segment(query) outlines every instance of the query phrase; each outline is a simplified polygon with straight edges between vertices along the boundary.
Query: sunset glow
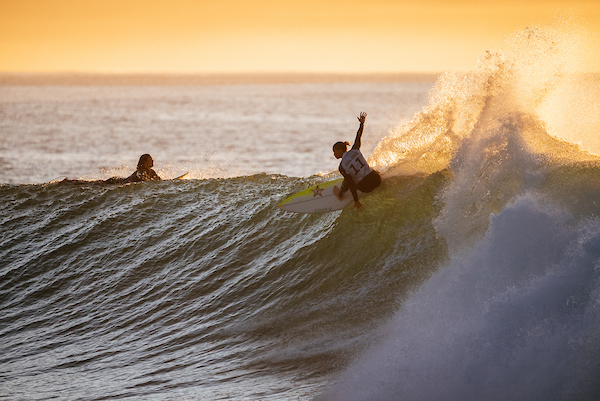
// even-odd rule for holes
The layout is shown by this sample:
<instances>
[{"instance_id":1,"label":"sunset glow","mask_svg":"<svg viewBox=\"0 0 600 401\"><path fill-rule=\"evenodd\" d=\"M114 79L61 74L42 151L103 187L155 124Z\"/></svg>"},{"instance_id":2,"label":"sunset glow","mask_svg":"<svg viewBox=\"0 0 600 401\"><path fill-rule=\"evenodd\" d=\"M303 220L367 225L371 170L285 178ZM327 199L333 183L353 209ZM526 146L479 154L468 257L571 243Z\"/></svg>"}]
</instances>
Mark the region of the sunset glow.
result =
<instances>
[{"instance_id":1,"label":"sunset glow","mask_svg":"<svg viewBox=\"0 0 600 401\"><path fill-rule=\"evenodd\" d=\"M218 2L183 0L162 1L158 0L0 0L0 72L138 72L153 73L256 72L435 72L469 68L484 51L500 47L505 36L520 28L551 21L558 15L572 15L587 33L590 44L584 68L600 72L600 2L596 1L534 0L493 2L470 0L455 1L425 0L421 2L385 0L305 0L222 0Z\"/></svg>"}]
</instances>

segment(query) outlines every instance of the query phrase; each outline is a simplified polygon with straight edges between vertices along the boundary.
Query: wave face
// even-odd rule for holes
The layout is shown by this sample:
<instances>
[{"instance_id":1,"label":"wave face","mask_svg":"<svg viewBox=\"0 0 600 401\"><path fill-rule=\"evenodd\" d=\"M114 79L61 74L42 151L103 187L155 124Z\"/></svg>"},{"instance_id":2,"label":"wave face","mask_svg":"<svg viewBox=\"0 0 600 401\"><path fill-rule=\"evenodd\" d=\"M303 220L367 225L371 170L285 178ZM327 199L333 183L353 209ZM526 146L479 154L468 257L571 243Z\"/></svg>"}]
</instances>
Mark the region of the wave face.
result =
<instances>
[{"instance_id":1,"label":"wave face","mask_svg":"<svg viewBox=\"0 0 600 401\"><path fill-rule=\"evenodd\" d=\"M296 215L275 208L287 196L329 177L297 178L274 174L152 182L118 186L60 184L0 186L0 280L1 398L35 400L57 398L67 400L136 399L351 400L532 400L597 400L600 395L600 162L595 154L598 125L586 117L570 125L558 117L598 113L597 103L556 102L567 93L594 100L600 93L598 77L572 74L568 63L575 34L564 27L525 30L511 37L505 51L483 55L473 72L443 75L437 82L427 106L379 143L369 159L386 177L380 189L361 198L366 207L362 214L350 209L324 215Z\"/></svg>"},{"instance_id":2,"label":"wave face","mask_svg":"<svg viewBox=\"0 0 600 401\"><path fill-rule=\"evenodd\" d=\"M10 398L39 398L90 399L124 397L189 397L212 400L234 393L244 399L286 399L295 394L307 394L323 385L323 378L348 362L370 323L390 313L397 296L427 272L422 267L446 252L433 230L431 199L443 176L397 178L366 202L372 208L364 214L291 215L274 207L283 195L312 184L318 177L307 179L260 175L227 179L167 181L108 187L62 184L1 186L0 195L9 206L0 213L1 230L12 235L2 237L1 268L3 367L4 395ZM397 190L414 188L407 197L397 198ZM405 207L413 210L409 215L397 211ZM402 266L387 261L402 258Z\"/></svg>"}]
</instances>

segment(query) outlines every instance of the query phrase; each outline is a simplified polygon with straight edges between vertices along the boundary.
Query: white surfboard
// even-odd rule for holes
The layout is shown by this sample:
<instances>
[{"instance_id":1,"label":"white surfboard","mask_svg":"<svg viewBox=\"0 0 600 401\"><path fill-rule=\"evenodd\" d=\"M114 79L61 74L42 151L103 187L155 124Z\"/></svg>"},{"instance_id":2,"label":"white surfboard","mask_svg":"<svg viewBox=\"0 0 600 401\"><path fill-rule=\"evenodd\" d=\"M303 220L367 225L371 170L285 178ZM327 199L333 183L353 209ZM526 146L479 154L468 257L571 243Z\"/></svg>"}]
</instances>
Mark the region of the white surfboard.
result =
<instances>
[{"instance_id":1,"label":"white surfboard","mask_svg":"<svg viewBox=\"0 0 600 401\"><path fill-rule=\"evenodd\" d=\"M346 192L341 201L333 192L334 187L340 188L344 178L340 178L335 180L319 184L297 193L289 197L280 203L278 207L287 211L299 213L324 213L342 209L353 201L352 195L350 191Z\"/></svg>"}]
</instances>

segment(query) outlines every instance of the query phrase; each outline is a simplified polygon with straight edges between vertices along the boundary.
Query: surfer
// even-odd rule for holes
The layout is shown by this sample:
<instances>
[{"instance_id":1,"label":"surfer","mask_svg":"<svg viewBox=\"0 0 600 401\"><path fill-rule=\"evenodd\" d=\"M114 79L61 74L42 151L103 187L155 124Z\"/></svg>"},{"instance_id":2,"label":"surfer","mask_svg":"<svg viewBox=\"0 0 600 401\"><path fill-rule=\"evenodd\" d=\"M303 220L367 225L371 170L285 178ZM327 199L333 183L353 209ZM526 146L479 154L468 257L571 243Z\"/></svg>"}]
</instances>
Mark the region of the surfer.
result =
<instances>
[{"instance_id":1,"label":"surfer","mask_svg":"<svg viewBox=\"0 0 600 401\"><path fill-rule=\"evenodd\" d=\"M351 191L354 201L354 205L360 212L365 207L359 202L357 190L367 193L372 191L381 184L381 178L378 172L370 168L360 150L362 134L367 113L362 112L358 118L360 125L353 145L350 151L348 151L349 142L336 142L333 146L333 152L336 159L341 159L339 170L344 178L341 188L334 187L334 193L340 200L348 189Z\"/></svg>"},{"instance_id":2,"label":"surfer","mask_svg":"<svg viewBox=\"0 0 600 401\"><path fill-rule=\"evenodd\" d=\"M140 157L137 166L136 171L126 178L112 177L104 181L100 180L92 181L64 179L61 183L78 184L122 184L154 180L162 180L152 168L154 164L151 155L145 154Z\"/></svg>"},{"instance_id":3,"label":"surfer","mask_svg":"<svg viewBox=\"0 0 600 401\"><path fill-rule=\"evenodd\" d=\"M112 177L105 181L107 183L124 183L139 182L151 180L162 180L158 175L152 168L154 164L151 155L147 154L143 154L140 158L137 164L136 171L126 178Z\"/></svg>"}]
</instances>

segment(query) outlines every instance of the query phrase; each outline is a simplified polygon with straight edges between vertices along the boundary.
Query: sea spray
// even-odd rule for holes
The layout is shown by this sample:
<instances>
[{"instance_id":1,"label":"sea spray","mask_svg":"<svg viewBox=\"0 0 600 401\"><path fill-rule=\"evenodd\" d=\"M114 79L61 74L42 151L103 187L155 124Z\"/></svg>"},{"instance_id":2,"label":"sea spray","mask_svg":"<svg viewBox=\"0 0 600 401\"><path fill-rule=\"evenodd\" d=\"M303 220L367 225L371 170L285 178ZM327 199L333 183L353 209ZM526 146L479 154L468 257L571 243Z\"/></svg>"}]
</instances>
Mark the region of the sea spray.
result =
<instances>
[{"instance_id":1,"label":"sea spray","mask_svg":"<svg viewBox=\"0 0 600 401\"><path fill-rule=\"evenodd\" d=\"M391 174L445 167L451 177L436 197L441 209L433 224L449 248L449 262L406 298L402 298L399 310L376 336L377 340L341 376L338 383L319 400L453 400L478 399L495 400L568 399L595 400L599 397L600 319L600 206L596 203L598 158L567 140L578 134L561 133L556 123L550 132L546 120L550 99L556 108L555 93L571 83L589 93L598 93L598 81L574 72L570 63L576 61L577 30L556 26L528 28L511 36L501 51L485 53L471 72L443 74L430 95L430 102L410 123L402 125L380 142L370 159ZM579 113L568 104L560 104L560 114ZM598 136L596 122L585 130ZM575 193L583 196L576 203L572 202ZM580 177L593 177L587 183Z\"/></svg>"},{"instance_id":2,"label":"sea spray","mask_svg":"<svg viewBox=\"0 0 600 401\"><path fill-rule=\"evenodd\" d=\"M492 218L488 232L467 256L457 256L405 300L401 309L382 330L385 340L370 349L347 370L338 384L322 399L331 400L453 400L476 399L496 400L567 399L595 400L600 392L600 386L597 381L600 346L597 333L600 328L600 270L600 223L597 221L577 226L569 215L549 206L543 206L534 197L524 196Z\"/></svg>"}]
</instances>

